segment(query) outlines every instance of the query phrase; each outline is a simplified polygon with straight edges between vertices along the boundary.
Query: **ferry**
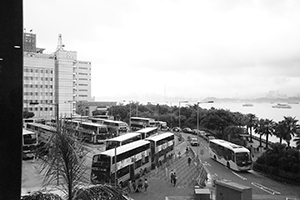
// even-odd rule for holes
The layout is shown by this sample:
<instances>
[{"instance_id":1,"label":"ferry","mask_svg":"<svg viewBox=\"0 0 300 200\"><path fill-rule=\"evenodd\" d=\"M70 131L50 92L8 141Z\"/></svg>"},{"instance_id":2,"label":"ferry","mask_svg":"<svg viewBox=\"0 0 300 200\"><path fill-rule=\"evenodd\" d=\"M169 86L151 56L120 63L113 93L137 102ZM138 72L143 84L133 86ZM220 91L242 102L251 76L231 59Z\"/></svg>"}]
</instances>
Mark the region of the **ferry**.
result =
<instances>
[{"instance_id":1,"label":"ferry","mask_svg":"<svg viewBox=\"0 0 300 200\"><path fill-rule=\"evenodd\" d=\"M242 106L248 107L252 107L253 105L254 104L247 103L242 105Z\"/></svg>"},{"instance_id":2,"label":"ferry","mask_svg":"<svg viewBox=\"0 0 300 200\"><path fill-rule=\"evenodd\" d=\"M278 103L278 104L271 107L276 108L284 108L289 109L292 107L290 105L286 104Z\"/></svg>"}]
</instances>

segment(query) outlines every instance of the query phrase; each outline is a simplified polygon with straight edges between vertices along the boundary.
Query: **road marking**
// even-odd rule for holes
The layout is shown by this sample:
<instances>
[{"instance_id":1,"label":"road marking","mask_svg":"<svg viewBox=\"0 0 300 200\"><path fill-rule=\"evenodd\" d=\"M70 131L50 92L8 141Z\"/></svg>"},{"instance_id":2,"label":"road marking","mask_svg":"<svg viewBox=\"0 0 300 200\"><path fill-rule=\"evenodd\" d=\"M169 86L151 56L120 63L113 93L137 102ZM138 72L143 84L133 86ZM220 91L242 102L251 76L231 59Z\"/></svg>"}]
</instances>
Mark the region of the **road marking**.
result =
<instances>
[{"instance_id":1,"label":"road marking","mask_svg":"<svg viewBox=\"0 0 300 200\"><path fill-rule=\"evenodd\" d=\"M233 174L237 176L243 180L247 180L248 179L240 175L233 171L232 172Z\"/></svg>"},{"instance_id":2,"label":"road marking","mask_svg":"<svg viewBox=\"0 0 300 200\"><path fill-rule=\"evenodd\" d=\"M280 195L281 193L272 189L262 185L258 183L252 182L251 184L256 187L268 193L273 195L277 194Z\"/></svg>"},{"instance_id":3,"label":"road marking","mask_svg":"<svg viewBox=\"0 0 300 200\"><path fill-rule=\"evenodd\" d=\"M211 167L210 162L209 164L206 160L203 164L203 165L207 165Z\"/></svg>"},{"instance_id":4,"label":"road marking","mask_svg":"<svg viewBox=\"0 0 300 200\"><path fill-rule=\"evenodd\" d=\"M204 146L205 149L208 149L206 148L208 147Z\"/></svg>"}]
</instances>

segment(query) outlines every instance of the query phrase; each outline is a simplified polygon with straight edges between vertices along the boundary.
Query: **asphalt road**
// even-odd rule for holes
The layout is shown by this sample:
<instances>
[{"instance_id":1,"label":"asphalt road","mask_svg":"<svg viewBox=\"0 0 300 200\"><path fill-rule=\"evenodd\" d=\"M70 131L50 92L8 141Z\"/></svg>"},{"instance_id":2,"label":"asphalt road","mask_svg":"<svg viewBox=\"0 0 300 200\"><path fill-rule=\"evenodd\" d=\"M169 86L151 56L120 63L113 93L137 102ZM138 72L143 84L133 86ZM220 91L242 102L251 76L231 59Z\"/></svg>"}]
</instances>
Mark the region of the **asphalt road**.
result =
<instances>
[{"instance_id":1,"label":"asphalt road","mask_svg":"<svg viewBox=\"0 0 300 200\"><path fill-rule=\"evenodd\" d=\"M276 181L267 177L263 176L263 175L252 170L248 172L239 172L233 171L229 169L225 166L217 162L210 158L208 148L208 143L204 139L200 138L200 147L192 147L195 152L198 150L199 155L203 160L212 178L218 180L226 180L235 182L252 188L252 195L282 195L288 197L295 197L300 198L300 186L296 186ZM200 155L200 149L204 149L204 155Z\"/></svg>"}]
</instances>

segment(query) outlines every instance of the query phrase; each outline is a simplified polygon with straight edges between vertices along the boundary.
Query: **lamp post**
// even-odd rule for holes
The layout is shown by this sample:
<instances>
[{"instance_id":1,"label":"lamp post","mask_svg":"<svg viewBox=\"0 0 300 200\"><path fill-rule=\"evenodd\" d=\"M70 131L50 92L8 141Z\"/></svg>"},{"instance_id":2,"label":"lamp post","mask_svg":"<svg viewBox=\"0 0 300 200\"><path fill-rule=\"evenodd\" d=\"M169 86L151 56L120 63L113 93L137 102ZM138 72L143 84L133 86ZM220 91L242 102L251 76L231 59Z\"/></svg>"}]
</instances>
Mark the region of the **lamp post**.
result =
<instances>
[{"instance_id":1,"label":"lamp post","mask_svg":"<svg viewBox=\"0 0 300 200\"><path fill-rule=\"evenodd\" d=\"M180 101L179 104L179 129L181 125L180 118L180 104L183 103L188 103L188 101Z\"/></svg>"},{"instance_id":2,"label":"lamp post","mask_svg":"<svg viewBox=\"0 0 300 200\"><path fill-rule=\"evenodd\" d=\"M206 103L214 103L214 101L207 101L203 102L197 102L197 130L199 130L199 104ZM199 139L199 135L197 132L197 138L198 142L197 147L197 155L199 155L199 144L200 146L199 142L200 140Z\"/></svg>"}]
</instances>

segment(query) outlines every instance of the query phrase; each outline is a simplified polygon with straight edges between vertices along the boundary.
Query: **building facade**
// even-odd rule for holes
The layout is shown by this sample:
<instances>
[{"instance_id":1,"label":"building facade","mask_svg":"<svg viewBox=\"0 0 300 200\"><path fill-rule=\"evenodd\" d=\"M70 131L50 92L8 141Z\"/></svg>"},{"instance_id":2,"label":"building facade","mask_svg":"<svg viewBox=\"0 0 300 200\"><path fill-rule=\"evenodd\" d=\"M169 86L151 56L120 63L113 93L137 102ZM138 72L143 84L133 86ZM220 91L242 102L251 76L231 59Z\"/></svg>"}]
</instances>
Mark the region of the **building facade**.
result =
<instances>
[{"instance_id":1,"label":"building facade","mask_svg":"<svg viewBox=\"0 0 300 200\"><path fill-rule=\"evenodd\" d=\"M76 112L76 102L81 101L92 101L91 92L91 62L87 61L81 61L77 60L77 51L68 51L64 50L61 44L56 51L52 53L44 53L44 48L36 48L36 35L32 33L24 33L24 66L23 83L24 87L23 92L24 95L23 100L23 104L24 110L35 113L35 118L42 119L48 119L57 116L56 110L58 110L58 117L71 117Z\"/></svg>"}]
</instances>

